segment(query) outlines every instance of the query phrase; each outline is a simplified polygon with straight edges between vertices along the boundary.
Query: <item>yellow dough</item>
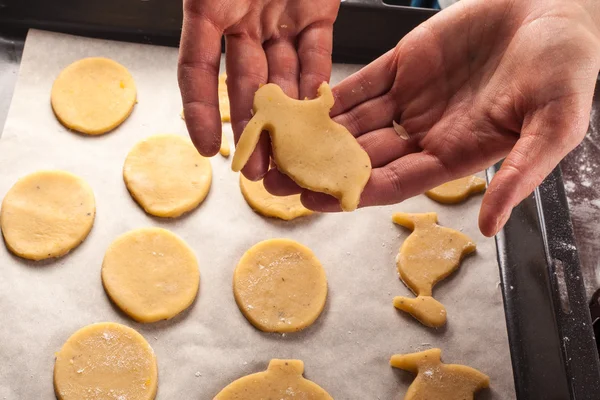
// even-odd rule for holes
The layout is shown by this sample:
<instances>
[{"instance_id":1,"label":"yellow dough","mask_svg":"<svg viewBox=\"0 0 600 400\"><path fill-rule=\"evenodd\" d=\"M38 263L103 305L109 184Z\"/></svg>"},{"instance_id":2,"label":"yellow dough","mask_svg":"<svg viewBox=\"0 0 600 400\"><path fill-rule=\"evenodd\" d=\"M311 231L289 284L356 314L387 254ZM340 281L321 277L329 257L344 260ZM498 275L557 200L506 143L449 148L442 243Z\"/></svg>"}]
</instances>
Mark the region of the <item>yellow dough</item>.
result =
<instances>
[{"instance_id":1,"label":"yellow dough","mask_svg":"<svg viewBox=\"0 0 600 400\"><path fill-rule=\"evenodd\" d=\"M219 76L218 89L219 106L221 117L222 122L230 122L230 105L227 87L227 75L224 73Z\"/></svg>"},{"instance_id":2,"label":"yellow dough","mask_svg":"<svg viewBox=\"0 0 600 400\"><path fill-rule=\"evenodd\" d=\"M269 193L265 188L262 181L254 182L249 180L240 173L240 185L241 191L246 201L255 212L267 217L273 217L285 220L292 220L299 217L311 215L313 212L302 205L299 194L287 196L275 196Z\"/></svg>"},{"instance_id":3,"label":"yellow dough","mask_svg":"<svg viewBox=\"0 0 600 400\"><path fill-rule=\"evenodd\" d=\"M68 128L85 134L96 135L111 131L119 125L130 115L136 102L136 87L132 76L124 66L110 59L97 57L82 59L71 64L64 69L56 79L53 85L51 95L51 104L56 116L62 124Z\"/></svg>"},{"instance_id":4,"label":"yellow dough","mask_svg":"<svg viewBox=\"0 0 600 400\"><path fill-rule=\"evenodd\" d=\"M329 117L329 112L335 101L330 88L326 82L319 87L317 99L311 100L297 100L287 97L277 85L267 84L257 91L254 98L254 115L242 133L233 160L232 167L234 171L240 171L244 166L257 145L261 132L266 129L270 134L274 158L279 170L287 175L303 188L332 195L340 200L341 208L345 211L351 211L357 208L362 191L370 177L371 169L370 158L349 131Z\"/></svg>"},{"instance_id":5,"label":"yellow dough","mask_svg":"<svg viewBox=\"0 0 600 400\"><path fill-rule=\"evenodd\" d=\"M443 305L435 300L432 296L432 290L434 285L449 275L458 268L463 257L476 249L475 245L469 237L458 231L437 225L437 213L413 214L397 213L392 216L394 222L413 231L401 246L397 259L397 267L400 278L418 297L414 299L399 296L394 298L394 307L409 313L423 324L432 327L440 327L446 323L446 311Z\"/></svg>"},{"instance_id":6,"label":"yellow dough","mask_svg":"<svg viewBox=\"0 0 600 400\"><path fill-rule=\"evenodd\" d=\"M230 153L230 146L226 136L223 133L222 137L221 146L219 150L219 153L226 158L229 157ZM181 118L185 121L184 111L182 110L180 114Z\"/></svg>"},{"instance_id":7,"label":"yellow dough","mask_svg":"<svg viewBox=\"0 0 600 400\"><path fill-rule=\"evenodd\" d=\"M215 396L213 400L327 400L333 400L331 396L322 388L313 382L302 377L304 370L304 363L299 360L284 360L272 359L266 371L246 376L239 379L230 384Z\"/></svg>"},{"instance_id":8,"label":"yellow dough","mask_svg":"<svg viewBox=\"0 0 600 400\"><path fill-rule=\"evenodd\" d=\"M17 181L4 198L0 215L0 223L5 243L11 252L26 259L40 260L64 255L84 241L93 226L95 215L95 201L93 191L84 180L70 173L62 171L41 171L26 176Z\"/></svg>"},{"instance_id":9,"label":"yellow dough","mask_svg":"<svg viewBox=\"0 0 600 400\"><path fill-rule=\"evenodd\" d=\"M55 394L59 400L154 400L157 391L158 375L156 358L152 349L145 339L133 329L116 323L97 323L82 328L71 336L56 355L54 370L54 382Z\"/></svg>"},{"instance_id":10,"label":"yellow dough","mask_svg":"<svg viewBox=\"0 0 600 400\"><path fill-rule=\"evenodd\" d=\"M234 272L233 289L236 302L245 317L258 329L267 332L277 332L282 333L299 331L311 325L320 315L324 307L327 295L327 281L325 273L319 261L310 249L292 240L286 239L270 239L256 244L243 255Z\"/></svg>"},{"instance_id":11,"label":"yellow dough","mask_svg":"<svg viewBox=\"0 0 600 400\"><path fill-rule=\"evenodd\" d=\"M103 285L109 297L121 310L137 321L147 323L172 318L190 306L193 302L198 292L200 277L197 259L190 247L181 239L170 231L160 228L144 228L131 231L120 236L109 246L103 261L101 274Z\"/></svg>"},{"instance_id":12,"label":"yellow dough","mask_svg":"<svg viewBox=\"0 0 600 400\"><path fill-rule=\"evenodd\" d=\"M486 181L483 179L476 176L469 176L448 182L426 192L425 194L432 199L438 202L446 204L455 204L464 201L470 195L484 191L486 187Z\"/></svg>"},{"instance_id":13,"label":"yellow dough","mask_svg":"<svg viewBox=\"0 0 600 400\"><path fill-rule=\"evenodd\" d=\"M207 158L201 156L193 145L190 140L177 135L154 135L136 144L126 158L123 170L123 175L126 186L133 197L144 209L149 214L160 217L177 217L196 208L206 197L210 189L212 178L212 170L210 162Z\"/></svg>"},{"instance_id":14,"label":"yellow dough","mask_svg":"<svg viewBox=\"0 0 600 400\"><path fill-rule=\"evenodd\" d=\"M489 386L490 381L488 376L468 366L449 364L442 364L441 359L441 350L436 348L425 351L404 355L393 355L390 362L392 367L401 369L418 374L406 393L404 400L473 400L476 392Z\"/></svg>"}]
</instances>

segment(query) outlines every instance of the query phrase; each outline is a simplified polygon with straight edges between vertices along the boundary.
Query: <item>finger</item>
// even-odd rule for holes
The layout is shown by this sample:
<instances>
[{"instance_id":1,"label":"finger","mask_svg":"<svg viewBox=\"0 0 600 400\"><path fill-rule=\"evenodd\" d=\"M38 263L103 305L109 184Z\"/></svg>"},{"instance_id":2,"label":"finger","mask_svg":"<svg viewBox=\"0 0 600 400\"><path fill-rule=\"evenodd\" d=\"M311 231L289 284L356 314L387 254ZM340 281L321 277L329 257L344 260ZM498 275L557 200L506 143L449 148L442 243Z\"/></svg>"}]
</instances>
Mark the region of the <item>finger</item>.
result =
<instances>
[{"instance_id":1,"label":"finger","mask_svg":"<svg viewBox=\"0 0 600 400\"><path fill-rule=\"evenodd\" d=\"M264 178L263 182L265 187L267 191L274 195L279 196L285 196L302 193L302 188L296 184L293 180L286 175L282 173L276 168L271 168L267 173Z\"/></svg>"},{"instance_id":2,"label":"finger","mask_svg":"<svg viewBox=\"0 0 600 400\"><path fill-rule=\"evenodd\" d=\"M343 125L356 137L368 132L386 127L392 127L392 122L396 117L398 113L397 106L392 96L388 93L382 96L369 100L334 118L335 121Z\"/></svg>"},{"instance_id":3,"label":"finger","mask_svg":"<svg viewBox=\"0 0 600 400\"><path fill-rule=\"evenodd\" d=\"M228 79L228 89L231 111L231 121L236 144L248 122L252 117L253 98L260 85L267 83L268 73L267 59L261 44L247 36L239 36L231 35L226 37L226 64ZM268 135L263 133L254 151L242 171L248 179L255 180L262 178L268 169L270 145Z\"/></svg>"},{"instance_id":4,"label":"finger","mask_svg":"<svg viewBox=\"0 0 600 400\"><path fill-rule=\"evenodd\" d=\"M413 153L419 150L418 141L418 137L412 136L408 139L404 139L397 134L393 128L385 128L365 134L357 139L359 143L369 155L371 162L373 168L377 168L382 167L395 160L408 154Z\"/></svg>"},{"instance_id":5,"label":"finger","mask_svg":"<svg viewBox=\"0 0 600 400\"><path fill-rule=\"evenodd\" d=\"M267 42L264 46L268 64L268 82L277 84L290 97L297 99L298 95L299 63L297 54L293 43L286 39L278 39L276 40Z\"/></svg>"},{"instance_id":6,"label":"finger","mask_svg":"<svg viewBox=\"0 0 600 400\"><path fill-rule=\"evenodd\" d=\"M300 61L300 75L299 98L315 98L320 83L329 82L332 68L332 54L333 26L326 22L318 24L314 24L306 28L301 34L298 41L298 54Z\"/></svg>"},{"instance_id":7,"label":"finger","mask_svg":"<svg viewBox=\"0 0 600 400\"><path fill-rule=\"evenodd\" d=\"M332 117L346 112L353 108L359 104L381 95L386 92L391 88L394 81L396 72L395 67L395 54L394 50L390 50L376 60L344 80L337 85L333 90L334 97L336 101L331 111Z\"/></svg>"},{"instance_id":8,"label":"finger","mask_svg":"<svg viewBox=\"0 0 600 400\"><path fill-rule=\"evenodd\" d=\"M520 138L490 183L482 202L479 218L480 231L487 236L494 236L504 226L515 206L532 193L535 189L569 152L582 140L585 135L589 121L589 107L584 105L571 114L565 109L547 109L535 115L530 122L525 125Z\"/></svg>"},{"instance_id":9,"label":"finger","mask_svg":"<svg viewBox=\"0 0 600 400\"><path fill-rule=\"evenodd\" d=\"M183 22L178 69L178 80L183 102L185 121L190 137L199 152L204 156L213 156L219 151L221 140L221 122L217 92L219 67L221 54L221 39L223 31L207 19L194 12L187 7Z\"/></svg>"}]
</instances>

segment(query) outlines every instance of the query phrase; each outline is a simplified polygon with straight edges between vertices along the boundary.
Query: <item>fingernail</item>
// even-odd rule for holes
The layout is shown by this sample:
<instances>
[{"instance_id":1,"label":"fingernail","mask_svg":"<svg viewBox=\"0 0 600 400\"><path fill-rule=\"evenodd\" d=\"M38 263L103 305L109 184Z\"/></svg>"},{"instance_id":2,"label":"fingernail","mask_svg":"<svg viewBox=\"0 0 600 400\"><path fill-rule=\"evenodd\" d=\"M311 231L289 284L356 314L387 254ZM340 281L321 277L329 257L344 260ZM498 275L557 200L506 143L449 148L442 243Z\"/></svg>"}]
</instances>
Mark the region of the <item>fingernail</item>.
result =
<instances>
[{"instance_id":1,"label":"fingernail","mask_svg":"<svg viewBox=\"0 0 600 400\"><path fill-rule=\"evenodd\" d=\"M512 210L509 211L503 214L498 218L496 223L495 234L497 234L504 226L510 217Z\"/></svg>"}]
</instances>

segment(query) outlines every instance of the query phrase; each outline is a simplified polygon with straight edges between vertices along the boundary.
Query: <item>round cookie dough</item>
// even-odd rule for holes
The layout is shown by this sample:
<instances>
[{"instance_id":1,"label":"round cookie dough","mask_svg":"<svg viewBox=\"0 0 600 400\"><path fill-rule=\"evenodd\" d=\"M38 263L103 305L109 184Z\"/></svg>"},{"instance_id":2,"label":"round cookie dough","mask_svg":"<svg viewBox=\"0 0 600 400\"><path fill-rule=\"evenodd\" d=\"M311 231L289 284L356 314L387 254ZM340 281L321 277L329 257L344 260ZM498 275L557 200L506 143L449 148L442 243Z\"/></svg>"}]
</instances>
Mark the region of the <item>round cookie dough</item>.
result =
<instances>
[{"instance_id":1,"label":"round cookie dough","mask_svg":"<svg viewBox=\"0 0 600 400\"><path fill-rule=\"evenodd\" d=\"M94 135L102 134L112 130L118 126L130 115L136 102L136 87L132 76L124 66L108 58L94 57L82 59L71 64L64 69L55 80L51 93L51 104L57 118L66 127L85 134Z\"/></svg>"},{"instance_id":2,"label":"round cookie dough","mask_svg":"<svg viewBox=\"0 0 600 400\"><path fill-rule=\"evenodd\" d=\"M149 214L160 217L177 217L196 208L206 197L210 189L212 178L212 168L209 160L200 155L189 139L176 135L154 135L136 144L127 156L123 170L124 181L129 191L138 204Z\"/></svg>"},{"instance_id":3,"label":"round cookie dough","mask_svg":"<svg viewBox=\"0 0 600 400\"><path fill-rule=\"evenodd\" d=\"M198 292L200 276L196 257L190 247L180 238L170 231L160 228L141 228L126 233L120 236L109 246L103 261L101 274L103 285L109 297L122 311L138 322L148 323L171 318L188 308L193 302Z\"/></svg>"},{"instance_id":4,"label":"round cookie dough","mask_svg":"<svg viewBox=\"0 0 600 400\"><path fill-rule=\"evenodd\" d=\"M55 171L40 171L26 176L18 180L5 196L0 213L0 223L5 243L11 252L23 258L34 260L39 260L62 256L82 243L92 228L95 216L95 202L93 190L84 180L68 172L53 170Z\"/></svg>"},{"instance_id":5,"label":"round cookie dough","mask_svg":"<svg viewBox=\"0 0 600 400\"><path fill-rule=\"evenodd\" d=\"M325 305L327 294L327 279L322 265L310 249L292 240L286 239L270 239L256 244L243 255L234 272L233 289L236 302L244 316L260 331L282 333L299 331L311 325L320 315Z\"/></svg>"},{"instance_id":6,"label":"round cookie dough","mask_svg":"<svg viewBox=\"0 0 600 400\"><path fill-rule=\"evenodd\" d=\"M255 212L267 217L275 217L284 220L292 220L299 217L311 215L313 212L302 205L299 194L287 196L275 196L269 193L265 188L262 180L257 182L250 181L240 173L240 189L246 201Z\"/></svg>"},{"instance_id":7,"label":"round cookie dough","mask_svg":"<svg viewBox=\"0 0 600 400\"><path fill-rule=\"evenodd\" d=\"M56 355L54 370L54 386L56 397L61 400L104 399L154 400L157 392L158 372L155 354L144 337L131 328L115 323L98 323L84 327L73 334Z\"/></svg>"}]
</instances>

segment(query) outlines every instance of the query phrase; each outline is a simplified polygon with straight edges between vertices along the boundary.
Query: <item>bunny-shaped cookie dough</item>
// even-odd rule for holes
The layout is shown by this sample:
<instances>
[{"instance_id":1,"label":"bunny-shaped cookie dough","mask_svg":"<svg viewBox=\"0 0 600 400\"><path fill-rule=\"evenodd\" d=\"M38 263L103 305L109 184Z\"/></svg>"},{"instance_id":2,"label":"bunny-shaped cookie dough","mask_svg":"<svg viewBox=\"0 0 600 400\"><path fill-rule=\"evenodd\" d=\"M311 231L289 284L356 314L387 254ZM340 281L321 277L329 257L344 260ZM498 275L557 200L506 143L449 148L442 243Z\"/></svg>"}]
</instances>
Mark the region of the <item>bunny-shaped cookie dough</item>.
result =
<instances>
[{"instance_id":1,"label":"bunny-shaped cookie dough","mask_svg":"<svg viewBox=\"0 0 600 400\"><path fill-rule=\"evenodd\" d=\"M340 200L341 207L345 212L357 209L362 191L370 176L371 170L370 158L347 129L330 118L329 112L335 102L329 85L325 82L318 88L318 98L311 100L297 100L287 97L276 84L268 84L260 88L255 94L253 107L254 115L242 133L232 163L232 169L237 172L243 168L257 145L261 133L264 129L270 133L274 158L279 170L289 176L300 186L310 190L329 194Z\"/></svg>"}]
</instances>

